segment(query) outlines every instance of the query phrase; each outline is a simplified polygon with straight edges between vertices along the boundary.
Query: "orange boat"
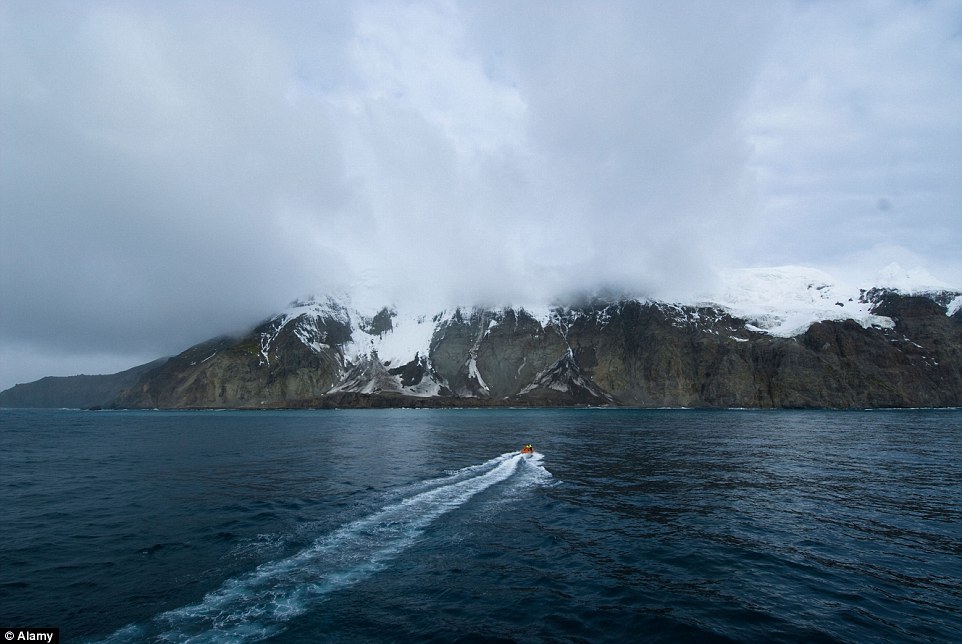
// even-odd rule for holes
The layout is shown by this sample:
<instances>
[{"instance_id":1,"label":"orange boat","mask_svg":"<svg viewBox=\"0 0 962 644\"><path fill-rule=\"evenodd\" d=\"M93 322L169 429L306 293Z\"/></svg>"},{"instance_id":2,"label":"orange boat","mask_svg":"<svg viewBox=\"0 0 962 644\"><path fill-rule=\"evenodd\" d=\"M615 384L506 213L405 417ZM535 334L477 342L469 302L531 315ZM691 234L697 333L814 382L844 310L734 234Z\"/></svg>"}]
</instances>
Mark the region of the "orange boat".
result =
<instances>
[{"instance_id":1,"label":"orange boat","mask_svg":"<svg viewBox=\"0 0 962 644\"><path fill-rule=\"evenodd\" d=\"M533 446L530 444L526 444L520 451L521 454L532 454L534 451Z\"/></svg>"}]
</instances>

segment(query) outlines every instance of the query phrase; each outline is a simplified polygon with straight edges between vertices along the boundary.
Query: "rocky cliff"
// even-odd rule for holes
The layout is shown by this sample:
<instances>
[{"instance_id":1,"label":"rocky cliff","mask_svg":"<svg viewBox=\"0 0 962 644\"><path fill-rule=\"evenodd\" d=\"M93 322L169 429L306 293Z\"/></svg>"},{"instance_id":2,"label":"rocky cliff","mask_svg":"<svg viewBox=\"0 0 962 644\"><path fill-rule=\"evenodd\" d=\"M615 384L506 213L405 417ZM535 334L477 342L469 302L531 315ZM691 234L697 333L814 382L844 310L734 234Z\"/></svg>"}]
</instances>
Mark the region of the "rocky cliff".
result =
<instances>
[{"instance_id":1,"label":"rocky cliff","mask_svg":"<svg viewBox=\"0 0 962 644\"><path fill-rule=\"evenodd\" d=\"M861 317L818 320L796 333L777 335L762 327L777 325L768 317L744 318L721 306L685 306L644 300L598 301L537 311L520 308L458 308L433 315L404 315L389 307L367 317L332 299L298 303L242 337L221 337L191 348L150 371L113 401L118 407L177 408L204 407L283 407L620 405L650 407L852 408L962 406L962 315L958 293L944 291L915 296L877 289L863 292L859 302L836 302L839 312L860 305Z\"/></svg>"}]
</instances>

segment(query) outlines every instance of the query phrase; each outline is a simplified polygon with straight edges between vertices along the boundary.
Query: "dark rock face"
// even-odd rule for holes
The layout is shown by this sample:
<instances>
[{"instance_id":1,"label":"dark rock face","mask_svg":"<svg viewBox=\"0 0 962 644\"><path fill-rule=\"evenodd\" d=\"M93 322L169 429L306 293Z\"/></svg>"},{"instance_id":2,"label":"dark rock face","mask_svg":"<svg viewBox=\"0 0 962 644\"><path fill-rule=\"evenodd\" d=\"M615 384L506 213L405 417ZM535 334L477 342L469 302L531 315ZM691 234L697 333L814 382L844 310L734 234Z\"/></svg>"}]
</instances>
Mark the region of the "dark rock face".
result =
<instances>
[{"instance_id":1,"label":"dark rock face","mask_svg":"<svg viewBox=\"0 0 962 644\"><path fill-rule=\"evenodd\" d=\"M110 402L119 407L386 407L616 405L647 407L848 408L962 406L962 315L946 316L946 305L955 295L909 296L875 289L863 294L877 315L892 318L893 328L864 327L852 320L817 322L799 336L784 338L766 335L720 309L628 300L556 309L541 322L524 310L459 309L451 315L435 317L429 345L401 361L382 362L374 350L352 359L346 347L364 332L368 338L393 333L395 313L386 308L371 319L354 320L334 305L323 315L278 316L241 338L219 338L193 347L158 367L143 372Z\"/></svg>"},{"instance_id":2,"label":"dark rock face","mask_svg":"<svg viewBox=\"0 0 962 644\"><path fill-rule=\"evenodd\" d=\"M121 407L159 408L200 407L247 407L274 406L279 401L296 401L316 397L319 392L327 392L342 379L344 371L340 356L323 342L350 339L350 330L334 320L305 319L279 328L276 321L264 323L244 338L221 337L195 346L169 360L163 367L117 397L114 405ZM316 344L322 349L314 352L306 343Z\"/></svg>"},{"instance_id":3,"label":"dark rock face","mask_svg":"<svg viewBox=\"0 0 962 644\"><path fill-rule=\"evenodd\" d=\"M540 373L533 382L521 390L519 397L527 397L531 400L566 400L572 403L591 405L603 405L615 403L614 397L595 384L587 373L574 358L573 351L569 348L562 358Z\"/></svg>"}]
</instances>

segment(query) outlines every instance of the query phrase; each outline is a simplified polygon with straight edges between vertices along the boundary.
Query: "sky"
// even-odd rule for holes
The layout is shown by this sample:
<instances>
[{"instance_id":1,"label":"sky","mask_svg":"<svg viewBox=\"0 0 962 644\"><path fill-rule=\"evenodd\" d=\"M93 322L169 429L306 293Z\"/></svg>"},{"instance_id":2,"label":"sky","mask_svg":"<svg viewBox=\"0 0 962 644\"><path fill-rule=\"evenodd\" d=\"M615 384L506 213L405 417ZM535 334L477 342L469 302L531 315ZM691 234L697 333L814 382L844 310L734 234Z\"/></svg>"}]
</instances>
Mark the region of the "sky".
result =
<instances>
[{"instance_id":1,"label":"sky","mask_svg":"<svg viewBox=\"0 0 962 644\"><path fill-rule=\"evenodd\" d=\"M863 281L895 261L962 289L962 1L887 0L629 1L191 1L0 0L0 389L48 375L110 373L179 351L221 333L244 330L300 297L346 292L429 307L475 302L517 304L603 289L677 300L712 285L724 269L798 264Z\"/></svg>"}]
</instances>

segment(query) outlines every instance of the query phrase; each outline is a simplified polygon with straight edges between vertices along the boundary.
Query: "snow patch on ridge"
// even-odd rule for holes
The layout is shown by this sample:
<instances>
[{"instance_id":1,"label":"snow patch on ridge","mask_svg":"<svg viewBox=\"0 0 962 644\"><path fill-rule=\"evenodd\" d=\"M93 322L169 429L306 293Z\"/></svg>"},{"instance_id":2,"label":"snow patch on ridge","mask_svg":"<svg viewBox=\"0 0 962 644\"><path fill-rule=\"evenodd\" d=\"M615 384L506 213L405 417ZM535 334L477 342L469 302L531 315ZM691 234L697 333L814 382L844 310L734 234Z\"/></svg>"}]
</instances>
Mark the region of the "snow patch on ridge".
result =
<instances>
[{"instance_id":1,"label":"snow patch on ridge","mask_svg":"<svg viewBox=\"0 0 962 644\"><path fill-rule=\"evenodd\" d=\"M293 302L282 312L269 321L268 330L260 334L261 365L270 365L270 351L285 328L293 322L298 322L292 331L302 343L316 353L330 346L326 342L326 335L319 329L318 320L326 318L345 324L350 324L350 319L346 309L329 296L323 300L310 299Z\"/></svg>"},{"instance_id":2,"label":"snow patch on ridge","mask_svg":"<svg viewBox=\"0 0 962 644\"><path fill-rule=\"evenodd\" d=\"M294 302L282 313L274 318L269 327L270 331L261 334L261 353L267 362L269 349L286 326L294 322L293 334L306 346L316 353L333 348L322 328L331 321L342 324L350 332L350 340L339 344L344 372L342 380L330 391L339 392L375 393L381 391L394 391L418 397L438 396L446 384L437 381L430 363L430 345L437 327L451 317L446 312L430 317L419 312L399 311L393 307L376 308L369 306L362 310L353 305L349 297L343 294L339 300L332 297ZM416 360L423 370L423 377L417 382L407 387L402 384L402 377L388 372L408 365Z\"/></svg>"},{"instance_id":3,"label":"snow patch on ridge","mask_svg":"<svg viewBox=\"0 0 962 644\"><path fill-rule=\"evenodd\" d=\"M894 328L894 321L887 317L871 314L873 303L859 302L859 289L838 283L829 274L816 269L794 266L778 267L729 270L721 274L721 290L717 293L704 295L701 304L714 304L747 321L746 327L750 330L780 337L793 337L805 332L812 324L819 321L852 319L867 328L871 326Z\"/></svg>"},{"instance_id":4,"label":"snow patch on ridge","mask_svg":"<svg viewBox=\"0 0 962 644\"><path fill-rule=\"evenodd\" d=\"M352 340L343 346L345 358L353 363L366 356L376 356L384 365L394 368L410 362L418 354L428 357L430 344L436 326L431 318L409 312L401 313L391 309L391 329L379 334L364 330L356 323L352 325ZM355 313L357 321L361 319L360 314Z\"/></svg>"},{"instance_id":5,"label":"snow patch on ridge","mask_svg":"<svg viewBox=\"0 0 962 644\"><path fill-rule=\"evenodd\" d=\"M947 306L947 310L946 312L948 316L955 315L962 307L962 294L954 298Z\"/></svg>"},{"instance_id":6,"label":"snow patch on ridge","mask_svg":"<svg viewBox=\"0 0 962 644\"><path fill-rule=\"evenodd\" d=\"M909 270L903 269L898 263L891 263L879 272L873 282L872 286L890 289L906 295L921 294L956 290L951 286L935 277L921 266Z\"/></svg>"},{"instance_id":7,"label":"snow patch on ridge","mask_svg":"<svg viewBox=\"0 0 962 644\"><path fill-rule=\"evenodd\" d=\"M530 305L520 306L514 309L519 313L523 312L538 322L542 328L546 328L557 315L557 307L545 304L528 304Z\"/></svg>"},{"instance_id":8,"label":"snow patch on ridge","mask_svg":"<svg viewBox=\"0 0 962 644\"><path fill-rule=\"evenodd\" d=\"M468 370L468 377L473 379L477 382L479 387L485 391L491 391L483 379L477 366L476 356L472 354L469 358L467 366Z\"/></svg>"},{"instance_id":9,"label":"snow patch on ridge","mask_svg":"<svg viewBox=\"0 0 962 644\"><path fill-rule=\"evenodd\" d=\"M358 364L363 358L376 355L382 364L393 368L410 362L416 355L427 356L435 327L442 321L414 312L398 312L394 307L385 307L373 313L355 308L346 295L339 300L330 297L320 300L312 298L292 303L284 312L275 317L269 334L262 334L262 342L272 343L283 328L293 321L298 320L294 333L306 346L317 352L330 346L318 331L318 321L326 318L341 323L350 329L352 339L341 346L345 359L351 364ZM382 310L388 310L392 327L380 334L362 327L370 327L369 322ZM320 339L312 339L312 334Z\"/></svg>"}]
</instances>

